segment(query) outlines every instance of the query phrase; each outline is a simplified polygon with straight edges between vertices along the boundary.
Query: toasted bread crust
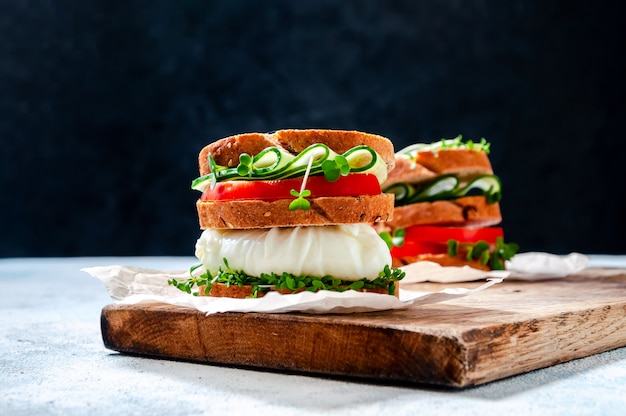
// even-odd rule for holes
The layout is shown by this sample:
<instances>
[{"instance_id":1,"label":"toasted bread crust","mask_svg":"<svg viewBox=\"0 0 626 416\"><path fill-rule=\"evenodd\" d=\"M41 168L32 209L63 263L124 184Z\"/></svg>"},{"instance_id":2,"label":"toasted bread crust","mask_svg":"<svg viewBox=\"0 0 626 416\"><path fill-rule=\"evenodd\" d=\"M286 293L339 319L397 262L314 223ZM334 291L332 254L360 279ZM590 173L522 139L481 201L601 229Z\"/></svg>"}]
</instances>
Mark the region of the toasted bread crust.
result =
<instances>
[{"instance_id":1,"label":"toasted bread crust","mask_svg":"<svg viewBox=\"0 0 626 416\"><path fill-rule=\"evenodd\" d=\"M485 197L481 196L470 196L452 200L417 203L394 208L393 219L387 222L387 225L393 229L400 228L404 228L415 225L453 226L484 227L500 223L502 220L499 203L488 204Z\"/></svg>"},{"instance_id":2,"label":"toasted bread crust","mask_svg":"<svg viewBox=\"0 0 626 416\"><path fill-rule=\"evenodd\" d=\"M235 285L231 285L227 286L226 284L218 283L213 283L209 292L206 296L204 290L205 286L200 286L199 296L220 297L225 297L243 299L253 296L252 286L248 285L244 286ZM263 293L262 292L258 294L258 297L262 297Z\"/></svg>"},{"instance_id":3,"label":"toasted bread crust","mask_svg":"<svg viewBox=\"0 0 626 416\"><path fill-rule=\"evenodd\" d=\"M341 154L356 146L366 145L374 149L385 162L389 171L394 168L395 160L394 150L392 142L384 137L372 134L355 131L329 130L279 130L273 133L247 133L235 135L218 140L204 147L199 153L199 170L201 176L211 173L207 162L209 153L218 165L229 167L236 166L239 162L239 154L247 153L253 156L268 147L276 146L296 155L310 145L319 143L327 145L333 151Z\"/></svg>"},{"instance_id":4,"label":"toasted bread crust","mask_svg":"<svg viewBox=\"0 0 626 416\"><path fill-rule=\"evenodd\" d=\"M220 297L224 297L244 299L253 296L253 291L251 285L240 286L236 285L228 285L221 283L213 283L207 296L204 293L205 286L200 286L199 296ZM383 288L373 288L369 289L359 289L358 291L363 292L383 294L388 294L388 290ZM304 290L301 290L294 292L287 289L277 290L276 291L282 294L288 294L297 293ZM394 296L399 297L399 285L396 281L395 288L396 288ZM263 297L266 292L258 292L256 297Z\"/></svg>"},{"instance_id":5,"label":"toasted bread crust","mask_svg":"<svg viewBox=\"0 0 626 416\"><path fill-rule=\"evenodd\" d=\"M200 176L210 173L208 162L208 155L210 154L218 165L229 167L236 166L239 162L239 154L246 153L254 155L269 147L281 145L270 135L258 133L245 133L224 138L214 142L206 146L200 151L199 158L199 168Z\"/></svg>"},{"instance_id":6,"label":"toasted bread crust","mask_svg":"<svg viewBox=\"0 0 626 416\"><path fill-rule=\"evenodd\" d=\"M488 271L492 269L488 265L484 265L478 260L468 260L460 255L452 257L445 254L422 254L414 256L409 256L401 258L392 258L392 267L399 267L420 261L430 261L439 264L444 267L459 267L468 266L476 269Z\"/></svg>"},{"instance_id":7,"label":"toasted bread crust","mask_svg":"<svg viewBox=\"0 0 626 416\"><path fill-rule=\"evenodd\" d=\"M250 200L222 201L197 201L197 209L201 229L244 229L278 227L285 227L358 223L374 223L391 220L393 213L394 198L392 194L382 194L371 196L320 197L308 199L311 204L309 210L290 210L289 205L293 199L284 199L272 201Z\"/></svg>"},{"instance_id":8,"label":"toasted bread crust","mask_svg":"<svg viewBox=\"0 0 626 416\"><path fill-rule=\"evenodd\" d=\"M394 168L389 174L384 186L387 187L397 183L408 183L413 184L423 182L438 176L449 174L455 174L462 180L484 174L493 174L493 170L488 156L485 152L467 149L444 149L436 152L430 151L417 152L414 161L403 155L396 155Z\"/></svg>"}]
</instances>

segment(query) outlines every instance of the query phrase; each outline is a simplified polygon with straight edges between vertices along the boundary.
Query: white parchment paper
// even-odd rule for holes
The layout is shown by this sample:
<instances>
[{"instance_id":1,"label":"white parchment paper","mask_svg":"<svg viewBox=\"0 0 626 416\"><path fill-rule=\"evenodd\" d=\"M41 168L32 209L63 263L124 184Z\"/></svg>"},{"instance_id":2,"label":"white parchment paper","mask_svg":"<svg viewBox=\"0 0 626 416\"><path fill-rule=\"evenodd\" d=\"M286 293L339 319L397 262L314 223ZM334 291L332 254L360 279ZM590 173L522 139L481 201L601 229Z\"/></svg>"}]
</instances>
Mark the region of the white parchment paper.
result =
<instances>
[{"instance_id":1,"label":"white parchment paper","mask_svg":"<svg viewBox=\"0 0 626 416\"><path fill-rule=\"evenodd\" d=\"M488 279L500 280L509 277L511 273L508 271L485 271L476 269L468 266L458 267L443 267L436 263L425 261L419 261L400 268L407 274L401 282L401 286L406 285L425 282L446 283L446 284L472 281Z\"/></svg>"},{"instance_id":2,"label":"white parchment paper","mask_svg":"<svg viewBox=\"0 0 626 416\"><path fill-rule=\"evenodd\" d=\"M564 277L581 271L586 268L589 262L589 258L583 254L577 253L571 253L567 255L558 255L541 252L529 252L517 254L506 263L507 270L511 272L510 278L518 280L540 280Z\"/></svg>"},{"instance_id":3,"label":"white parchment paper","mask_svg":"<svg viewBox=\"0 0 626 416\"><path fill-rule=\"evenodd\" d=\"M85 272L97 278L102 282L112 298L118 303L131 304L148 301L158 301L170 304L194 308L208 314L224 312L255 312L282 313L296 311L311 313L353 313L406 308L411 305L433 303L470 295L502 281L502 279L490 279L475 289L456 288L450 287L437 292L423 292L400 289L399 298L387 295L349 291L339 293L330 291L307 292L285 295L271 292L257 299L240 299L193 296L180 291L166 282L170 279L185 280L188 276L188 271L164 271L120 265L113 265L81 269Z\"/></svg>"},{"instance_id":4,"label":"white parchment paper","mask_svg":"<svg viewBox=\"0 0 626 416\"><path fill-rule=\"evenodd\" d=\"M571 253L567 255L558 255L541 252L528 252L515 255L512 259L506 262L506 270L488 271L488 272L472 268L468 266L458 267L443 267L436 263L423 261L401 267L406 273L406 277L401 281L401 285L405 285L422 282L453 283L480 280L492 278L497 279L522 280L540 280L564 277L581 271L586 268L589 261L588 257L579 253Z\"/></svg>"},{"instance_id":5,"label":"white parchment paper","mask_svg":"<svg viewBox=\"0 0 626 416\"><path fill-rule=\"evenodd\" d=\"M150 301L158 301L170 304L194 308L208 314L224 312L254 312L283 313L296 311L310 313L353 313L406 308L411 305L420 305L445 301L474 294L502 281L506 278L517 278L527 280L560 277L583 269L586 265L586 257L575 253L568 256L556 256L545 253L526 253L515 256L509 263L509 270L487 272L467 267L443 267L435 263L421 262L402 267L407 276L400 282L399 298L392 296L352 291L338 293L330 291L307 292L285 295L271 292L257 299L237 299L193 296L180 291L167 283L169 279L186 280L189 276L189 271L165 271L120 265L116 265L86 268L83 271L97 278L103 283L113 300L119 303L128 304ZM447 287L437 292L420 292L418 283L429 282L448 284L476 281L487 280L474 289L458 287Z\"/></svg>"}]
</instances>

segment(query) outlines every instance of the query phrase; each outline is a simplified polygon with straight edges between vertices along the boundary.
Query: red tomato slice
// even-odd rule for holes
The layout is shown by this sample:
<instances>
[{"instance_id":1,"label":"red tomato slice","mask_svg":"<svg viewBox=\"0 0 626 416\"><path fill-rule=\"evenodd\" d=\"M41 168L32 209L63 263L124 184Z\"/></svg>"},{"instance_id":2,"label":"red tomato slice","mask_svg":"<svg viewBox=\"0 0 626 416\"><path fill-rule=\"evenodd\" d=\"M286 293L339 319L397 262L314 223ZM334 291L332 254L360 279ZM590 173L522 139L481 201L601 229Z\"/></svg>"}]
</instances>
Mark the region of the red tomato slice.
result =
<instances>
[{"instance_id":1,"label":"red tomato slice","mask_svg":"<svg viewBox=\"0 0 626 416\"><path fill-rule=\"evenodd\" d=\"M461 227L450 227L428 226L417 225L405 228L405 241L413 241L430 242L447 243L448 240L453 239L462 242L475 242L483 240L489 243L495 243L497 237L503 237L503 229L499 227L469 228Z\"/></svg>"},{"instance_id":2,"label":"red tomato slice","mask_svg":"<svg viewBox=\"0 0 626 416\"><path fill-rule=\"evenodd\" d=\"M447 253L447 244L433 243L413 241L405 241L404 245L400 247L394 246L391 251L392 258L401 258L415 256L421 254L436 254Z\"/></svg>"},{"instance_id":3,"label":"red tomato slice","mask_svg":"<svg viewBox=\"0 0 626 416\"><path fill-rule=\"evenodd\" d=\"M293 189L299 192L304 178L293 178L291 179L264 181L250 181L242 180L218 182L213 189L207 188L201 196L201 201L220 201L256 199L269 201L281 199L294 199L290 192ZM324 176L308 176L305 188L312 193L308 198L321 197L372 195L377 195L381 193L381 188L375 175L367 174L352 174L345 176L340 176L336 182L328 182Z\"/></svg>"},{"instance_id":4,"label":"red tomato slice","mask_svg":"<svg viewBox=\"0 0 626 416\"><path fill-rule=\"evenodd\" d=\"M434 254L447 253L447 242L451 239L464 243L474 243L482 240L494 245L497 237L503 237L503 228L497 227L473 228L425 226L418 225L406 228L404 243L401 247L394 246L391 251L392 257L399 258L419 255L420 254Z\"/></svg>"}]
</instances>

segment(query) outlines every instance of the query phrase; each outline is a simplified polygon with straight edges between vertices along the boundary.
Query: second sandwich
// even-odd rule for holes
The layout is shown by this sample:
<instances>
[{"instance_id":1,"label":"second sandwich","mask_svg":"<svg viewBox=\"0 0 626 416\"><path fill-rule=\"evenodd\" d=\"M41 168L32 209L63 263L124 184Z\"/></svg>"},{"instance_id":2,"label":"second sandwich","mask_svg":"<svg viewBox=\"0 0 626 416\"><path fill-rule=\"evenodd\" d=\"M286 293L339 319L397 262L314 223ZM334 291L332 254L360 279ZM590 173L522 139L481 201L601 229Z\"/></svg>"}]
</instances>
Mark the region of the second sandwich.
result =
<instances>
[{"instance_id":1,"label":"second sandwich","mask_svg":"<svg viewBox=\"0 0 626 416\"><path fill-rule=\"evenodd\" d=\"M393 144L385 137L354 131L322 130L281 130L270 134L254 133L236 135L219 140L204 147L199 156L200 177L193 181L192 188L203 193L197 203L200 227L203 231L196 244L196 254L202 274L192 282L199 285L199 295L235 297L259 297L270 291L285 293L323 290L344 291L349 289L395 295L397 291L397 282L405 273L391 267L391 257L387 246L369 224L391 220L394 207L394 195L382 193L381 186L395 162ZM189 283L175 282L179 288L190 291Z\"/></svg>"},{"instance_id":2,"label":"second sandwich","mask_svg":"<svg viewBox=\"0 0 626 416\"><path fill-rule=\"evenodd\" d=\"M453 139L445 139L438 142L414 144L397 152L395 167L383 186L385 192L392 192L395 196L395 207L393 219L377 227L390 246L394 266L398 267L418 261L429 261L438 263L443 266L469 266L484 270L503 269L506 263L518 250L517 244L504 242L503 228L494 226L501 222L500 202L502 195L500 179L494 174L489 158L490 144L483 139L479 142L465 141L459 136Z\"/></svg>"}]
</instances>

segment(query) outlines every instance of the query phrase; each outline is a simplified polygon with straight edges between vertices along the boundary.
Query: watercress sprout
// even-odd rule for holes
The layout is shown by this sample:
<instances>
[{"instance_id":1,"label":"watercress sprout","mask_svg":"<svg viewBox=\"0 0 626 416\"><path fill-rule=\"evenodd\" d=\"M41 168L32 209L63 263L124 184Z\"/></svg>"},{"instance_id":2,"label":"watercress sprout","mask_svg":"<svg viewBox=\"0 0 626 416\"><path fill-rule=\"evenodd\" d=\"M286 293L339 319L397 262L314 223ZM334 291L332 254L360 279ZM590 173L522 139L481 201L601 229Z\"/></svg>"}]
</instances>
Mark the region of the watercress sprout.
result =
<instances>
[{"instance_id":1,"label":"watercress sprout","mask_svg":"<svg viewBox=\"0 0 626 416\"><path fill-rule=\"evenodd\" d=\"M347 176L350 172L350 166L346 158L342 155L338 155L333 159L329 159L325 160L322 164L322 168L325 177L327 181L332 182L337 181L340 176Z\"/></svg>"},{"instance_id":2,"label":"watercress sprout","mask_svg":"<svg viewBox=\"0 0 626 416\"><path fill-rule=\"evenodd\" d=\"M365 278L354 281L348 281L329 276L296 275L285 272L281 274L273 273L264 273L257 277L249 275L241 270L235 270L228 265L228 260L223 258L224 267L219 268L214 277L210 272L206 271L201 276L191 276L188 280L180 281L172 278L167 282L184 292L197 296L200 292L192 291L194 287L204 286L204 295L208 294L213 284L220 283L228 286L232 285L241 286L250 285L252 289L252 297L257 297L261 293L272 289L290 292L328 290L339 292L349 290L372 289L386 289L391 296L395 293L395 282L404 278L405 272L396 268L390 268L387 264L374 280L369 280ZM194 266L193 270L201 266Z\"/></svg>"},{"instance_id":3,"label":"watercress sprout","mask_svg":"<svg viewBox=\"0 0 626 416\"><path fill-rule=\"evenodd\" d=\"M313 161L313 157L310 157L308 163L307 168L304 175L301 187L299 192L293 189L289 193L297 198L289 204L289 209L293 211L294 210L301 209L306 211L310 209L310 202L304 198L311 196L311 191L306 189L305 188L311 168Z\"/></svg>"},{"instance_id":4,"label":"watercress sprout","mask_svg":"<svg viewBox=\"0 0 626 416\"><path fill-rule=\"evenodd\" d=\"M291 201L289 205L289 209L293 211L294 210L301 209L306 211L310 209L310 202L304 198L311 196L311 191L306 189L299 192L293 189L289 192L293 196L297 198Z\"/></svg>"},{"instance_id":5,"label":"watercress sprout","mask_svg":"<svg viewBox=\"0 0 626 416\"><path fill-rule=\"evenodd\" d=\"M387 231L380 232L379 235L385 242L390 250L394 247L401 247L404 245L405 237L406 232L404 228L397 228L391 233Z\"/></svg>"},{"instance_id":6,"label":"watercress sprout","mask_svg":"<svg viewBox=\"0 0 626 416\"><path fill-rule=\"evenodd\" d=\"M247 176L251 176L253 171L253 164L252 166L253 161L252 157L246 153L242 153L239 157L240 162L237 167L237 172L241 177Z\"/></svg>"},{"instance_id":7,"label":"watercress sprout","mask_svg":"<svg viewBox=\"0 0 626 416\"><path fill-rule=\"evenodd\" d=\"M490 245L485 241L480 241L473 243L461 243L455 240L448 240L447 244L448 248L448 256L453 257L457 256L460 250L464 250L466 260L479 260L480 264L487 265L494 270L504 270L506 261L513 257L519 250L519 245L515 243L505 243L502 237L496 237L495 249L491 249Z\"/></svg>"}]
</instances>

